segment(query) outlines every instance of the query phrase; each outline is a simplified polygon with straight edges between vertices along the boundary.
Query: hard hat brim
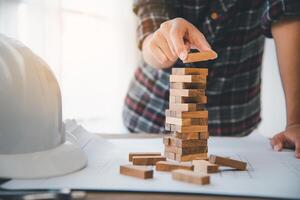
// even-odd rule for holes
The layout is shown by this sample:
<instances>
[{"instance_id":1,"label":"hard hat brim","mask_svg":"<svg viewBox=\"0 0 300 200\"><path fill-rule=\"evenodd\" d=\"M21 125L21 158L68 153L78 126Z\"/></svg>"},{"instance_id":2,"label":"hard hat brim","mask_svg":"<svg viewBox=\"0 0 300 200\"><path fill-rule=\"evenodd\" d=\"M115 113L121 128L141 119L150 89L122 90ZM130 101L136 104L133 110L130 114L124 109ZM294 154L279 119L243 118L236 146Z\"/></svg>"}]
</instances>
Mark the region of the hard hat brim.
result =
<instances>
[{"instance_id":1,"label":"hard hat brim","mask_svg":"<svg viewBox=\"0 0 300 200\"><path fill-rule=\"evenodd\" d=\"M32 153L22 154L0 154L0 159L1 163L0 168L0 178L19 179L29 179L46 178L64 175L77 171L85 167L87 163L87 158L85 153L76 145L69 142L66 142L51 150Z\"/></svg>"}]
</instances>

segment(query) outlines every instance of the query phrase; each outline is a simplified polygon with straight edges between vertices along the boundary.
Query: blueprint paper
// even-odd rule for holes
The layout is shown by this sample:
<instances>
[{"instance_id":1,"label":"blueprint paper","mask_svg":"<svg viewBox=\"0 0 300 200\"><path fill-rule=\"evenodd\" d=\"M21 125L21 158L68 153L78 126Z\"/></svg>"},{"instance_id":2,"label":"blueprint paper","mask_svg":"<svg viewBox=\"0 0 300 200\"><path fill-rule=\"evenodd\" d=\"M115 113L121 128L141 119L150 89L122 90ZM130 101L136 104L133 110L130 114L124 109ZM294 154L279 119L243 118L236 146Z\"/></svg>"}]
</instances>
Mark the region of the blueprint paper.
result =
<instances>
[{"instance_id":1,"label":"blueprint paper","mask_svg":"<svg viewBox=\"0 0 300 200\"><path fill-rule=\"evenodd\" d=\"M32 180L13 180L6 183L1 187L8 189L57 189L62 188L104 190L127 191L164 192L177 192L203 194L231 195L242 196L276 197L281 198L300 198L300 160L295 159L293 151L274 152L271 148L268 139L255 132L248 137L240 138L209 137L209 154L214 154L239 159L248 162L248 171L236 171L225 168L221 168L221 172L216 174L211 174L211 184L203 186L180 182L172 180L170 172L154 172L154 178L149 180L142 180L135 178L124 176L119 174L119 166L122 164L128 164L128 153L134 151L159 151L163 152L163 146L162 139L116 139L107 141L95 135L86 132L82 127L73 128L72 132L79 138L84 141L81 146L87 154L89 159L87 168L72 174L60 177L46 179Z\"/></svg>"}]
</instances>

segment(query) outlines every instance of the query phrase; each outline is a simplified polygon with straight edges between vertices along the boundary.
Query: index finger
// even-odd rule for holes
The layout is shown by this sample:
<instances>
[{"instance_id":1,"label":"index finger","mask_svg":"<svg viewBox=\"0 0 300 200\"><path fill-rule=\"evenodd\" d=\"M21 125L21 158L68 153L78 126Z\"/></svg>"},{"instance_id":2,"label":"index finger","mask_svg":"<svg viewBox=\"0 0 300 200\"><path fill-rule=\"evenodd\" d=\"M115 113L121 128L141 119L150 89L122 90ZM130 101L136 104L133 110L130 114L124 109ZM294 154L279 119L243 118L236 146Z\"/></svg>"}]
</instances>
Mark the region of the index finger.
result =
<instances>
[{"instance_id":1,"label":"index finger","mask_svg":"<svg viewBox=\"0 0 300 200\"><path fill-rule=\"evenodd\" d=\"M184 43L184 33L185 35L184 29L183 29L177 26L179 25L175 25L171 28L170 33L170 38L172 42L175 49L177 55L181 60L185 60L188 52Z\"/></svg>"}]
</instances>

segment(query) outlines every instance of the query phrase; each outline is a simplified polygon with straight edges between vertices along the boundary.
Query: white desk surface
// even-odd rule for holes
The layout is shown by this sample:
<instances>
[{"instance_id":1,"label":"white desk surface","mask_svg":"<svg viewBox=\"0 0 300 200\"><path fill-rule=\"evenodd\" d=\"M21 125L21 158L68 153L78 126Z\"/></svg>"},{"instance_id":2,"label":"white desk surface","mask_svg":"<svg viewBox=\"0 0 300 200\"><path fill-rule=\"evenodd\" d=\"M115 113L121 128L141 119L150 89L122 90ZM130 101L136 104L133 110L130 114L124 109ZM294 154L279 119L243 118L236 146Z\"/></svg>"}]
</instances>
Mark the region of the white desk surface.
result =
<instances>
[{"instance_id":1,"label":"white desk surface","mask_svg":"<svg viewBox=\"0 0 300 200\"><path fill-rule=\"evenodd\" d=\"M103 191L124 191L182 193L224 195L279 198L289 198L300 199L300 160L295 159L292 151L275 152L271 149L268 139L255 132L248 137L240 138L229 138L211 137L209 140L209 154L214 154L226 156L243 160L248 162L248 171L236 171L223 168L221 172L216 174L211 174L211 184L204 186L195 185L172 180L169 172L154 172L154 179L146 180L142 180L125 176L119 174L119 165L128 163L128 153L134 151L159 151L163 152L162 138L114 139L107 140L95 135L86 132L79 126L71 131L79 137L80 144L88 156L89 161L87 168L72 174L60 177L36 180L12 180L1 186L7 189L49 189L64 188L83 189Z\"/></svg>"}]
</instances>

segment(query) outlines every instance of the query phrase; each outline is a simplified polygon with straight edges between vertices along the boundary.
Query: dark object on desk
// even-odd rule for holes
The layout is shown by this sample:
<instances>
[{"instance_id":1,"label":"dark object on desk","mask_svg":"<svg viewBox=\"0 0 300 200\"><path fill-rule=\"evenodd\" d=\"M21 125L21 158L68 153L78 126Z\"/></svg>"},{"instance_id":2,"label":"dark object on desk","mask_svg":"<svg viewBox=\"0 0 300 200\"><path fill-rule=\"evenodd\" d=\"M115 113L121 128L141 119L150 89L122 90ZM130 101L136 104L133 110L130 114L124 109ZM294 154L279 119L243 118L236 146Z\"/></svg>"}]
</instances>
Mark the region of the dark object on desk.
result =
<instances>
[{"instance_id":1,"label":"dark object on desk","mask_svg":"<svg viewBox=\"0 0 300 200\"><path fill-rule=\"evenodd\" d=\"M68 189L63 189L61 190L37 190L33 191L29 190L0 190L0 200L70 200L74 199L78 200L82 200L86 198L86 193L81 191L72 191Z\"/></svg>"}]
</instances>

